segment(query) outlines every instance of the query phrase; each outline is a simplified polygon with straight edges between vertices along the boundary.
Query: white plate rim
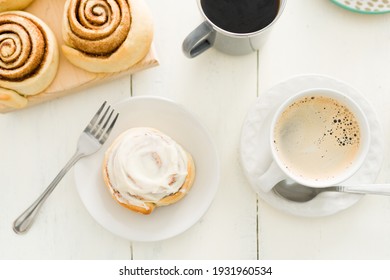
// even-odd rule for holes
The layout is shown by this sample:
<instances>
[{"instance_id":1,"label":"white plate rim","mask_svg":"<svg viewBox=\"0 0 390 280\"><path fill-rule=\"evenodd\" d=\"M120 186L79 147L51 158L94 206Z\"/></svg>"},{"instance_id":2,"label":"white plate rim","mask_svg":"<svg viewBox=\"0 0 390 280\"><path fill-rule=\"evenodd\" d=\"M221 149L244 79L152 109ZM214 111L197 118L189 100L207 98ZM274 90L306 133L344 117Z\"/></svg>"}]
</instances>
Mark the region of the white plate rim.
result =
<instances>
[{"instance_id":1,"label":"white plate rim","mask_svg":"<svg viewBox=\"0 0 390 280\"><path fill-rule=\"evenodd\" d=\"M283 99L297 92L313 88L326 87L344 92L357 100L355 100L366 113L369 121L372 134L378 137L372 137L371 145L369 153L367 157L367 161L359 171L345 183L353 183L357 180L362 183L372 183L378 175L384 158L382 151L384 147L383 132L382 128L377 116L370 103L363 97L359 91L346 83L330 76L318 74L302 74L293 76L275 85L269 89L259 97L249 110L242 126L240 144L240 162L244 173L251 186L255 189L255 178L265 170L255 171L259 174L254 173L254 168L257 168L260 161L267 161L271 162L271 155L268 149L259 150L251 140L253 138L259 141L262 134L257 133L269 123L270 113L277 105L282 103ZM283 199L272 192L265 193L260 191L258 193L259 197L270 205L282 211L296 216L313 217L328 216L349 208L361 199L363 195L358 195L338 193L324 193L309 202L303 203L297 203ZM257 155L261 152L261 159Z\"/></svg>"},{"instance_id":2,"label":"white plate rim","mask_svg":"<svg viewBox=\"0 0 390 280\"><path fill-rule=\"evenodd\" d=\"M82 185L80 172L83 172L82 164L88 164L87 159L82 159L75 165L74 176L76 184L76 188L83 203L89 213L94 219L99 224L107 230L120 237L133 241L147 242L164 240L175 236L184 232L194 225L206 213L212 202L217 192L220 176L220 164L216 146L208 130L200 121L196 116L182 105L170 99L158 96L139 96L127 98L112 106L116 109L122 109L121 106L128 107L134 106L138 103L147 102L153 102L176 109L177 114L182 115L184 119L188 118L206 138L205 141L209 145L208 149L213 152L210 156L215 173L209 188L207 188L207 197L190 214L189 218L184 221L176 221L175 230L167 230L160 235L158 231L152 232L142 232L141 235L130 230L126 231L123 230L125 221L121 215L114 217L111 222L99 215L99 211L91 203L86 196L85 186ZM149 219L153 221L152 217L159 212L172 213L175 208L180 210L187 209L183 205L191 194L197 192L197 178L201 176L199 167L196 163L199 159L196 154L192 154L195 162L196 174L194 185L188 194L180 201L172 205L158 208L149 216L144 216L137 213L133 213L116 203L105 188L104 189L109 200L110 207L116 207L123 214ZM124 120L119 117L116 125L111 134L114 137L110 137L100 151L97 152L97 156L101 156L115 138L114 135L119 135L122 130L117 127L123 125ZM180 143L186 148L186 143ZM102 177L100 182L104 184ZM160 218L164 214L159 214ZM97 173L100 175L100 169ZM166 210L171 208L171 211ZM149 223L146 220L145 224ZM112 226L116 227L113 230ZM102 192L100 188L99 192Z\"/></svg>"}]
</instances>

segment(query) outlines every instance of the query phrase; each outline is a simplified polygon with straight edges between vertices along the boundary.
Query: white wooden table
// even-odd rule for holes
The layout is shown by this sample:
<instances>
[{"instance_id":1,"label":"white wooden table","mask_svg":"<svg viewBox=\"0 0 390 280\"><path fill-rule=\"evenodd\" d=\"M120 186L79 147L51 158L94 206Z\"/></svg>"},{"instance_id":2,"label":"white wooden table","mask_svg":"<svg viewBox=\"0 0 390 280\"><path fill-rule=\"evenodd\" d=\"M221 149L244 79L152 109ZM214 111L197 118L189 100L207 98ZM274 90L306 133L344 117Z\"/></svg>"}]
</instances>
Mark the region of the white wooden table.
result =
<instances>
[{"instance_id":1,"label":"white wooden table","mask_svg":"<svg viewBox=\"0 0 390 280\"><path fill-rule=\"evenodd\" d=\"M242 123L251 105L268 89L291 76L309 73L325 74L344 81L360 90L376 109L382 123L386 140L390 142L390 15L364 15L346 11L326 0L289 0L283 15L271 34L267 43L261 51L242 57L227 56L212 49L191 61L182 54L181 43L185 36L202 21L195 0L147 0L155 20L155 44L161 66L28 109L0 116L1 147L0 176L0 259L390 259L390 197L366 196L351 208L331 216L320 218L306 218L293 216L275 209L260 199L247 182L240 167L238 148ZM80 132L103 100L114 103L130 96L151 96L167 97L183 105L196 115L209 130L217 146L221 164L221 178L217 194L210 208L200 221L183 233L168 240L146 243L129 241L116 236L99 225L89 214L82 203L76 190L73 170L64 178L46 203L31 230L25 235L16 235L11 228L13 220L42 192L73 153ZM377 183L390 182L390 156L388 147L383 151L385 158Z\"/></svg>"}]
</instances>

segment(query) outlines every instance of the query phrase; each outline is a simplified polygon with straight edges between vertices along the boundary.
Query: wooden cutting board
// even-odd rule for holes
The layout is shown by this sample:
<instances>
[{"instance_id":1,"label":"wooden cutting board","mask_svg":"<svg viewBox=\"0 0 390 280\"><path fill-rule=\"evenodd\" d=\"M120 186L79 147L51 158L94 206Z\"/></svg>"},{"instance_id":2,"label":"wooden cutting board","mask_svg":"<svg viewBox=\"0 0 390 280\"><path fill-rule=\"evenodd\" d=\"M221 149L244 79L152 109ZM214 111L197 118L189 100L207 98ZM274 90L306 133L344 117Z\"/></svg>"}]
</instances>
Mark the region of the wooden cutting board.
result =
<instances>
[{"instance_id":1,"label":"wooden cutting board","mask_svg":"<svg viewBox=\"0 0 390 280\"><path fill-rule=\"evenodd\" d=\"M72 65L64 56L60 50L59 68L56 77L50 86L43 92L37 95L31 96L28 97L28 105L23 108L27 108L37 104L73 93L79 92L85 88L126 75L132 74L139 71L155 66L159 65L154 48L152 47L146 57L141 61L129 69L121 72L113 73L91 73ZM32 13L44 21L52 30L56 36L59 47L63 44L61 29L64 5L65 0L35 0L25 11ZM18 109L11 108L4 105L0 104L0 113L10 112Z\"/></svg>"}]
</instances>

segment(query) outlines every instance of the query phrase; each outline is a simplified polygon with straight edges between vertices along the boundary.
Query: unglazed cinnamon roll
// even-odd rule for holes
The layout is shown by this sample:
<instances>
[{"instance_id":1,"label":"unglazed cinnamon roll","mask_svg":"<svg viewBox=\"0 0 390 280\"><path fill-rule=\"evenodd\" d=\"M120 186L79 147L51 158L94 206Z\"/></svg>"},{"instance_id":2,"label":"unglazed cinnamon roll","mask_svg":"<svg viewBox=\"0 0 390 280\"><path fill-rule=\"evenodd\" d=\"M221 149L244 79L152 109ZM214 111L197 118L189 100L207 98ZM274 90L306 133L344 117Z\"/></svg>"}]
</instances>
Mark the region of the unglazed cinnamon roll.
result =
<instances>
[{"instance_id":1,"label":"unglazed cinnamon roll","mask_svg":"<svg viewBox=\"0 0 390 280\"><path fill-rule=\"evenodd\" d=\"M130 129L121 134L114 142L106 152L103 164L103 174L104 180L113 198L121 205L131 210L144 214L150 214L156 207L168 205L176 202L186 195L193 183L195 174L195 168L192 156L170 137L155 129L144 127Z\"/></svg>"},{"instance_id":2,"label":"unglazed cinnamon roll","mask_svg":"<svg viewBox=\"0 0 390 280\"><path fill-rule=\"evenodd\" d=\"M25 106L27 103L25 96L38 94L48 87L54 78L57 72L59 56L57 43L54 35L48 26L41 20L35 16L29 13L20 11L12 11L0 13L0 103L4 104L11 107L18 108Z\"/></svg>"},{"instance_id":3,"label":"unglazed cinnamon roll","mask_svg":"<svg viewBox=\"0 0 390 280\"><path fill-rule=\"evenodd\" d=\"M0 0L0 12L14 10L21 10L27 7L33 0Z\"/></svg>"},{"instance_id":4,"label":"unglazed cinnamon roll","mask_svg":"<svg viewBox=\"0 0 390 280\"><path fill-rule=\"evenodd\" d=\"M91 72L116 72L128 69L145 57L150 48L153 36L153 29L151 17L149 10L143 0L67 0L65 4L62 28L63 36L65 44L62 48L64 54L71 63L81 68Z\"/></svg>"}]
</instances>

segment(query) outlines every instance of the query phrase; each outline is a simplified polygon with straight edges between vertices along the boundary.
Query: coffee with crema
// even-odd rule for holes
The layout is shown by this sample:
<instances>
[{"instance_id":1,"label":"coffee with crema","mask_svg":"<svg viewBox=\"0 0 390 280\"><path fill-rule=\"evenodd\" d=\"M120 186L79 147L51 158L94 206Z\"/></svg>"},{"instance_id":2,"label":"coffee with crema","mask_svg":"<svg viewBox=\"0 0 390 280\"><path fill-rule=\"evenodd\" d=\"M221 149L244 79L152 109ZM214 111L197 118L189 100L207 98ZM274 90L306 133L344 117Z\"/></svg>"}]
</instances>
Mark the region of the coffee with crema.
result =
<instances>
[{"instance_id":1,"label":"coffee with crema","mask_svg":"<svg viewBox=\"0 0 390 280\"><path fill-rule=\"evenodd\" d=\"M346 171L353 163L360 151L361 137L360 127L357 118L351 110L333 98L313 95L311 96L302 97L294 102L285 109L276 122L273 133L274 146L283 163L289 171L297 176L313 180L328 180Z\"/></svg>"}]
</instances>

